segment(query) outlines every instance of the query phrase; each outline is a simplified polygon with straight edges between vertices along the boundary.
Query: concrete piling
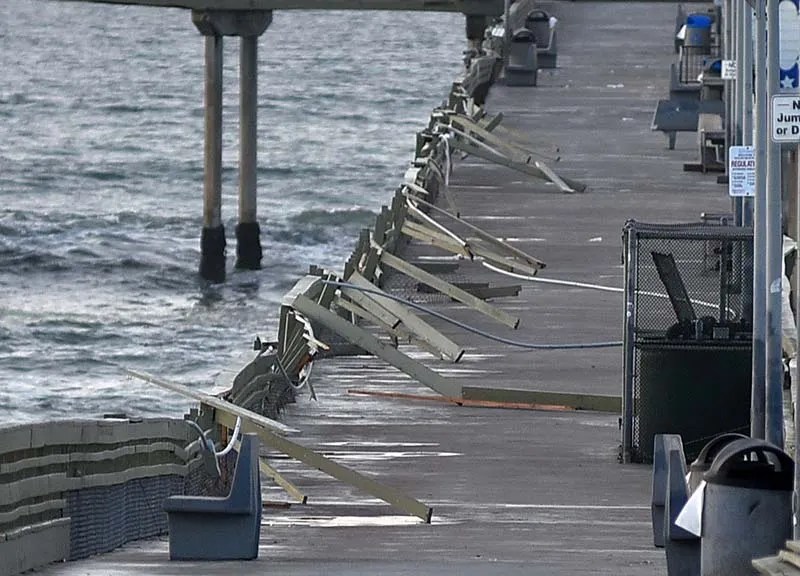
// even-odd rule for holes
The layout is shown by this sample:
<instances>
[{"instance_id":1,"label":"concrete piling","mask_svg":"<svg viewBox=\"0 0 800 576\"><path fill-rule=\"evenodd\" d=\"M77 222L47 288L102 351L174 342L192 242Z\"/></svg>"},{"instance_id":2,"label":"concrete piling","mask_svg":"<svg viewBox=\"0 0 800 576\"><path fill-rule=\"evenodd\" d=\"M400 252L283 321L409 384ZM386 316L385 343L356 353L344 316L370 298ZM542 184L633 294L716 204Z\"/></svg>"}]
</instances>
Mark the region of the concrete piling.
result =
<instances>
[{"instance_id":1,"label":"concrete piling","mask_svg":"<svg viewBox=\"0 0 800 576\"><path fill-rule=\"evenodd\" d=\"M201 255L200 274L205 280L222 283L225 279L225 233L221 218L222 118L222 49L224 36L237 36L241 37L240 56L240 148L239 223L236 228L237 244L237 268L259 269L262 256L259 225L256 219L257 191L256 175L257 167L257 40L272 21L272 10L196 10L192 12L192 21L205 39L205 153L204 176L204 216L201 240Z\"/></svg>"},{"instance_id":2,"label":"concrete piling","mask_svg":"<svg viewBox=\"0 0 800 576\"><path fill-rule=\"evenodd\" d=\"M257 37L253 35L241 36L240 59L240 166L239 189L239 222L236 228L237 246L236 268L244 269L259 269L261 265L262 253L260 242L260 230L257 218Z\"/></svg>"},{"instance_id":3,"label":"concrete piling","mask_svg":"<svg viewBox=\"0 0 800 576\"><path fill-rule=\"evenodd\" d=\"M225 233L221 218L222 126L222 96L223 38L216 33L205 36L205 135L204 158L204 194L203 227L201 238L201 254L200 273L202 277L213 282L223 282L225 278Z\"/></svg>"}]
</instances>

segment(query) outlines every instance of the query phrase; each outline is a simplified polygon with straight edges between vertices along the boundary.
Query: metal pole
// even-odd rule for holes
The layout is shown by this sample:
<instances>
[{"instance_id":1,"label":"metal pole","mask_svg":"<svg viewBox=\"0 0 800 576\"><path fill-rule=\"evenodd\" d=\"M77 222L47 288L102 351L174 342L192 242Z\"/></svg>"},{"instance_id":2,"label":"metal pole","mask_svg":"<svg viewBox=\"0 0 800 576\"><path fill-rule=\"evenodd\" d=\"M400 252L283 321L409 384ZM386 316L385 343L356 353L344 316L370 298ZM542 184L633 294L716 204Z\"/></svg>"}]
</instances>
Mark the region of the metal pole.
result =
<instances>
[{"instance_id":1,"label":"metal pole","mask_svg":"<svg viewBox=\"0 0 800 576\"><path fill-rule=\"evenodd\" d=\"M800 249L800 143L797 144L795 152L795 175L796 189L795 216L796 232L795 239ZM795 464L794 491L794 514L793 535L794 539L800 539L800 508L798 500L800 496L800 465ZM795 325L800 327L800 257L800 250L795 255L795 265L794 269L795 281ZM800 462L800 442L798 442L798 430L800 430L800 412L797 408L797 404L793 401L794 421L794 463ZM800 382L800 363L796 357L795 372L792 376L793 400L797 399Z\"/></svg>"},{"instance_id":2,"label":"metal pole","mask_svg":"<svg viewBox=\"0 0 800 576\"><path fill-rule=\"evenodd\" d=\"M257 221L257 49L258 35L243 35L240 39L240 128L239 193L239 222L236 229L237 241L237 255L236 268L259 269L262 257L259 225Z\"/></svg>"},{"instance_id":3,"label":"metal pole","mask_svg":"<svg viewBox=\"0 0 800 576\"><path fill-rule=\"evenodd\" d=\"M725 61L733 59L732 22L733 12L732 8L733 0L724 0L723 5L723 21L724 31L723 36L722 57ZM724 121L725 135L725 144L726 148L732 144L733 140L732 136L733 132L732 128L734 123L734 118L732 105L734 100L731 90L732 85L730 82L724 91L724 101L725 117ZM727 165L725 169L727 171Z\"/></svg>"},{"instance_id":4,"label":"metal pole","mask_svg":"<svg viewBox=\"0 0 800 576\"><path fill-rule=\"evenodd\" d=\"M743 87L743 81L744 73L742 65L743 39L743 16L745 0L736 0L733 11L734 25L732 56L736 64L736 77L733 83L734 94L733 95L734 102L733 117L733 141L734 145L742 145L743 102L744 98Z\"/></svg>"},{"instance_id":5,"label":"metal pole","mask_svg":"<svg viewBox=\"0 0 800 576\"><path fill-rule=\"evenodd\" d=\"M756 122L754 143L756 160L756 191L754 201L754 259L753 282L753 329L751 415L751 437L765 439L766 349L766 207L767 193L766 170L767 161L766 150L767 99L766 90L766 0L756 0L755 37L755 105L754 114Z\"/></svg>"},{"instance_id":6,"label":"metal pole","mask_svg":"<svg viewBox=\"0 0 800 576\"><path fill-rule=\"evenodd\" d=\"M205 35L205 105L204 188L203 228L201 240L201 256L200 273L203 278L213 281L222 282L225 278L225 235L221 217L222 128L223 37L217 34Z\"/></svg>"},{"instance_id":7,"label":"metal pole","mask_svg":"<svg viewBox=\"0 0 800 576\"><path fill-rule=\"evenodd\" d=\"M760 133L758 138L766 144L767 150L767 283L769 289L767 300L766 367L767 372L766 385L766 440L783 448L784 433L783 424L783 392L782 331L781 327L782 309L782 271L783 249L781 164L780 145L772 142L766 129L762 137ZM779 91L779 0L767 0L767 102L771 102L772 96Z\"/></svg>"},{"instance_id":8,"label":"metal pole","mask_svg":"<svg viewBox=\"0 0 800 576\"><path fill-rule=\"evenodd\" d=\"M742 0L742 36L740 46L742 76L740 81L742 86L742 145L753 145L753 11L749 4L746 0ZM753 217L754 203L752 198L747 198L744 203L743 210L743 226L753 226Z\"/></svg>"}]
</instances>

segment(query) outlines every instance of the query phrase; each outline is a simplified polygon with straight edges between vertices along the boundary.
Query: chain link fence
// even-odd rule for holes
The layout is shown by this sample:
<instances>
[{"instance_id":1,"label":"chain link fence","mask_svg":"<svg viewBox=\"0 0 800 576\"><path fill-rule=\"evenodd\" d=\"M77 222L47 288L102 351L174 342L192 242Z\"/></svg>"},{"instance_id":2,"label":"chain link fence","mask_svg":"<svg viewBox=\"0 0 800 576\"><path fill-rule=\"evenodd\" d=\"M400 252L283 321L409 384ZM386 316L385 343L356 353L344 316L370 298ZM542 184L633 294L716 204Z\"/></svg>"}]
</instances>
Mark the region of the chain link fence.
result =
<instances>
[{"instance_id":1,"label":"chain link fence","mask_svg":"<svg viewBox=\"0 0 800 576\"><path fill-rule=\"evenodd\" d=\"M654 434L663 433L681 434L687 456L693 459L708 439L722 432L749 432L752 334L752 278L753 262L752 229L704 224L655 225L631 221L624 228L626 296L625 356L623 394L623 432L622 455L625 461L652 462Z\"/></svg>"}]
</instances>

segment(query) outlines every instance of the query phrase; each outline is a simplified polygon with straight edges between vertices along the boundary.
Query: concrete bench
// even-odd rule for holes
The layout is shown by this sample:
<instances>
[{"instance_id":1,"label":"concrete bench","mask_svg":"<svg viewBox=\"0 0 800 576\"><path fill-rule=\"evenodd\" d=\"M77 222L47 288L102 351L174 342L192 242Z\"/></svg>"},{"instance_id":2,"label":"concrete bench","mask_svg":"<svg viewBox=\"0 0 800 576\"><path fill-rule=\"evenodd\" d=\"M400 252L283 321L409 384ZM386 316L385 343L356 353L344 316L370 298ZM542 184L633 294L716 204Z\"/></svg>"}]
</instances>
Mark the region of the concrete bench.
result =
<instances>
[{"instance_id":1,"label":"concrete bench","mask_svg":"<svg viewBox=\"0 0 800 576\"><path fill-rule=\"evenodd\" d=\"M259 467L259 438L253 434L243 435L229 495L225 497L183 496L173 496L165 499L164 508L168 515L169 529L170 560L245 560L257 558L258 553L262 506Z\"/></svg>"},{"instance_id":2,"label":"concrete bench","mask_svg":"<svg viewBox=\"0 0 800 576\"><path fill-rule=\"evenodd\" d=\"M690 491L686 478L687 469L681 436L672 434L656 434L654 440L653 487L651 506L655 546L665 548L668 576L700 576L700 538L674 525L679 513L689 499Z\"/></svg>"}]
</instances>

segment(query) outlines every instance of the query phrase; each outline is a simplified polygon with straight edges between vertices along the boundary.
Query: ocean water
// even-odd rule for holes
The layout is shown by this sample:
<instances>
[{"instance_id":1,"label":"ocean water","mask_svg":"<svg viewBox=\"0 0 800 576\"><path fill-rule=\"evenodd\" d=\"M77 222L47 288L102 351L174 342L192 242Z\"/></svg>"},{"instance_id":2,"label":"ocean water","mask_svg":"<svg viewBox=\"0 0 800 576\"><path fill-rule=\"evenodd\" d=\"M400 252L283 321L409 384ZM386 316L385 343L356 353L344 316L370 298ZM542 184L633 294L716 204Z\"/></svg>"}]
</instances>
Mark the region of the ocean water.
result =
<instances>
[{"instance_id":1,"label":"ocean water","mask_svg":"<svg viewBox=\"0 0 800 576\"><path fill-rule=\"evenodd\" d=\"M238 40L225 38L223 217L228 238L228 279L223 285L208 285L198 277L203 167L203 39L193 27L189 11L40 0L0 1L0 424L118 412L141 415L178 414L189 405L182 399L125 376L116 365L139 369L204 390L212 389L221 370L234 366L251 347L254 335L274 336L280 298L312 264L340 269L361 228L371 225L380 206L388 201L413 155L414 133L426 125L430 110L444 98L459 70L465 41L463 15L393 12L278 12L259 44L259 211L264 257L261 271L234 271L238 142Z\"/></svg>"}]
</instances>

